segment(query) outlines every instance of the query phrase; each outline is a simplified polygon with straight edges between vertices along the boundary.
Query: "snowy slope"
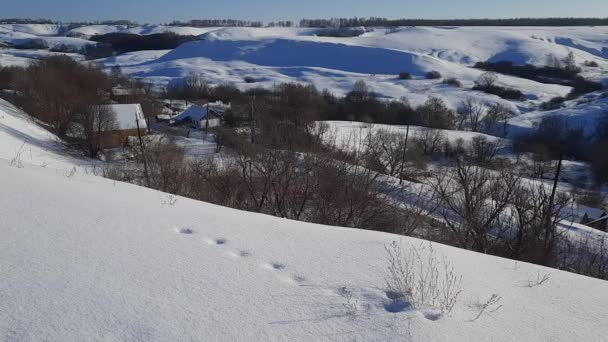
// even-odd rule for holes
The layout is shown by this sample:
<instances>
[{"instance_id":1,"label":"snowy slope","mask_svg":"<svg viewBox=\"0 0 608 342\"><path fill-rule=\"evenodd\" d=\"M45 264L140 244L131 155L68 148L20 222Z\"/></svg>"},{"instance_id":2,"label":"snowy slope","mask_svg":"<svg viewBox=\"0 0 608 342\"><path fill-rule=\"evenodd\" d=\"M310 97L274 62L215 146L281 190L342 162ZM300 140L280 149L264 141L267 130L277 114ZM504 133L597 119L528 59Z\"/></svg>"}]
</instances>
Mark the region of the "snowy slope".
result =
<instances>
[{"instance_id":1,"label":"snowy slope","mask_svg":"<svg viewBox=\"0 0 608 342\"><path fill-rule=\"evenodd\" d=\"M335 144L341 148L355 149L363 146L367 138L370 133L374 134L381 130L406 135L407 126L375 124L371 125L366 123L346 121L321 121L329 127L329 137L335 140ZM476 137L484 137L491 141L501 141L507 146L511 143L507 140L503 139L497 137L475 132L465 131L434 129L416 126L409 126L409 137L415 137L425 130L436 130L442 132L447 140L452 143L461 138L464 142L469 142Z\"/></svg>"},{"instance_id":2,"label":"snowy slope","mask_svg":"<svg viewBox=\"0 0 608 342\"><path fill-rule=\"evenodd\" d=\"M183 35L193 35L197 36L217 29L219 28L206 28L182 27L159 25L153 25L146 25L129 27L122 25L98 25L82 26L68 31L68 34L81 34L87 36L91 36L112 33L128 33L144 35L171 32Z\"/></svg>"},{"instance_id":3,"label":"snowy slope","mask_svg":"<svg viewBox=\"0 0 608 342\"><path fill-rule=\"evenodd\" d=\"M544 117L559 117L564 120L568 128L573 129L582 128L587 137L595 134L596 124L601 115L608 115L608 95L600 93L592 93L575 100L565 102L564 107L556 110L548 111L536 111L527 113L514 117L508 121L509 131L509 135L516 136L529 133L534 130Z\"/></svg>"},{"instance_id":4,"label":"snowy slope","mask_svg":"<svg viewBox=\"0 0 608 342\"><path fill-rule=\"evenodd\" d=\"M404 340L427 341L602 341L608 332L604 319L608 313L608 283L597 280L438 245L433 248L449 259L463 279L463 292L452 314L435 320L428 310L394 309L384 290L384 271L387 261L383 246L398 238L404 246L426 246L422 241L375 232L319 226L237 211L181 198L173 205L167 205L166 195L150 190L81 174L69 177L36 167L14 168L0 161L0 188L4 189L0 201L0 265L3 275L0 280L0 335L6 340L55 340L70 341L93 340L165 341L169 340L244 341L258 340L381 341ZM494 294L503 296L503 308L472 322L477 312L472 307ZM349 315L339 289L346 286L360 309L354 317ZM524 285L538 273L551 273L551 279L541 286L530 288Z\"/></svg>"},{"instance_id":5,"label":"snowy slope","mask_svg":"<svg viewBox=\"0 0 608 342\"><path fill-rule=\"evenodd\" d=\"M586 60L598 62L599 68L584 68L583 74L588 78L608 83L608 72L606 27L400 27L395 33L383 28L375 28L359 37L335 38L317 36L319 29L309 28L199 28L156 25L129 26L93 25L75 28L65 34L81 34L85 36L115 32L142 34L173 32L200 36L201 41L187 43L171 51L148 52L144 50L99 61L109 68L114 65L123 66L124 72L160 86L175 82L192 73L200 74L213 84L232 83L243 89L255 86L269 87L282 82L299 82L312 83L321 89L326 88L339 96L346 94L357 80L364 79L373 91L387 98L409 97L414 104L422 103L428 95L441 96L454 108L466 95L480 97L486 102L510 103L497 97L450 88L441 84L441 80L430 81L422 80L428 71L439 71L445 78L456 77L469 89L482 72L469 67L477 61L491 61L508 60L518 63L544 64L549 54L562 58L573 50L579 64ZM517 112L529 112L540 103L557 96L564 96L570 91L569 87L544 84L501 75L498 82L505 86L522 90L528 101L508 104ZM41 36L51 45L66 44L80 47L89 42L83 39L52 36L65 28L30 25L2 25L0 29L0 41L17 42ZM26 62L17 50L3 50L0 63L19 64ZM397 78L399 72L408 72L415 76L413 81L402 81ZM242 80L246 76L255 77L257 84L248 84Z\"/></svg>"},{"instance_id":6,"label":"snowy slope","mask_svg":"<svg viewBox=\"0 0 608 342\"><path fill-rule=\"evenodd\" d=\"M89 161L68 155L68 150L65 144L57 137L44 128L35 123L32 118L4 100L0 99L0 160L7 162L12 162L13 166L24 167L27 165L36 165L56 169L68 170L74 167L85 167L91 165Z\"/></svg>"}]
</instances>

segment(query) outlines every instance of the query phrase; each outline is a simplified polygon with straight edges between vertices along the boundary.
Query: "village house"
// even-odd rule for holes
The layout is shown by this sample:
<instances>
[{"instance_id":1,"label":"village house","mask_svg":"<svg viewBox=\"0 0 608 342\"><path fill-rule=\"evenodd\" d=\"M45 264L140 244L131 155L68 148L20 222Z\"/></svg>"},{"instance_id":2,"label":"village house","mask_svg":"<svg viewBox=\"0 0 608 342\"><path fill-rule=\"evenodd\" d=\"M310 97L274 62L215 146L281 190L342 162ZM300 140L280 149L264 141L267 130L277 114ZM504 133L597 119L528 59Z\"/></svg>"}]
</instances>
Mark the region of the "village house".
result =
<instances>
[{"instance_id":1,"label":"village house","mask_svg":"<svg viewBox=\"0 0 608 342\"><path fill-rule=\"evenodd\" d=\"M597 210L592 212L584 214L582 219L580 223L599 230L606 232L608 232L608 212L604 211Z\"/></svg>"},{"instance_id":2,"label":"village house","mask_svg":"<svg viewBox=\"0 0 608 342\"><path fill-rule=\"evenodd\" d=\"M175 122L178 124L187 124L196 129L201 130L208 130L208 129L221 126L224 119L223 115L230 106L218 101L219 102L209 103L203 105L193 104L175 118Z\"/></svg>"},{"instance_id":3,"label":"village house","mask_svg":"<svg viewBox=\"0 0 608 342\"><path fill-rule=\"evenodd\" d=\"M147 123L140 104L112 104L103 106L108 108L114 113L115 119L115 126L112 130L101 133L101 140L100 145L101 149L123 147L127 145L129 137L136 137L145 135L147 131Z\"/></svg>"},{"instance_id":4,"label":"village house","mask_svg":"<svg viewBox=\"0 0 608 342\"><path fill-rule=\"evenodd\" d=\"M573 221L590 227L596 229L606 232L608 232L608 211L598 208L591 207L577 203L570 208L571 212L568 214L573 217Z\"/></svg>"},{"instance_id":5,"label":"village house","mask_svg":"<svg viewBox=\"0 0 608 342\"><path fill-rule=\"evenodd\" d=\"M145 95L145 91L144 89L124 87L124 86L119 85L112 88L111 95L111 99L118 102L122 103L126 103L133 102Z\"/></svg>"}]
</instances>

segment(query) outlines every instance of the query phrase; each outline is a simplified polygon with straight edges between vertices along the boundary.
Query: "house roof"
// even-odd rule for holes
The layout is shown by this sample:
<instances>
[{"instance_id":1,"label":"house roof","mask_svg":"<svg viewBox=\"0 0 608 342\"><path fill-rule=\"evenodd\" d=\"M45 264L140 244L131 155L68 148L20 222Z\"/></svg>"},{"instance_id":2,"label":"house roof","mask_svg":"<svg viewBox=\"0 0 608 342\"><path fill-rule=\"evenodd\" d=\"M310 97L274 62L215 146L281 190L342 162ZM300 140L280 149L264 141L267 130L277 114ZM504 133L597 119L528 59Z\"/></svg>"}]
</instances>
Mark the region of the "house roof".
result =
<instances>
[{"instance_id":1,"label":"house roof","mask_svg":"<svg viewBox=\"0 0 608 342\"><path fill-rule=\"evenodd\" d=\"M200 120L204 118L208 115L208 106L206 105L200 106L202 105L191 105L191 106L181 113L174 119L177 121L182 121L190 119L191 120Z\"/></svg>"},{"instance_id":2,"label":"house roof","mask_svg":"<svg viewBox=\"0 0 608 342\"><path fill-rule=\"evenodd\" d=\"M148 128L147 127L146 121L140 104L114 104L110 105L105 105L105 107L108 107L114 112L116 121L117 129L120 130L137 129L139 123L139 128L142 129Z\"/></svg>"},{"instance_id":3,"label":"house roof","mask_svg":"<svg viewBox=\"0 0 608 342\"><path fill-rule=\"evenodd\" d=\"M146 93L142 90L144 89L128 88L120 86L115 86L117 87L112 88L112 94L115 96L125 96L140 95Z\"/></svg>"},{"instance_id":4,"label":"house roof","mask_svg":"<svg viewBox=\"0 0 608 342\"><path fill-rule=\"evenodd\" d=\"M226 105L221 102L215 102L202 105L198 105L196 104L189 107L175 118L176 121L184 121L189 119L195 121L201 120L205 118L209 115L209 111L213 114L220 115L230 106Z\"/></svg>"}]
</instances>

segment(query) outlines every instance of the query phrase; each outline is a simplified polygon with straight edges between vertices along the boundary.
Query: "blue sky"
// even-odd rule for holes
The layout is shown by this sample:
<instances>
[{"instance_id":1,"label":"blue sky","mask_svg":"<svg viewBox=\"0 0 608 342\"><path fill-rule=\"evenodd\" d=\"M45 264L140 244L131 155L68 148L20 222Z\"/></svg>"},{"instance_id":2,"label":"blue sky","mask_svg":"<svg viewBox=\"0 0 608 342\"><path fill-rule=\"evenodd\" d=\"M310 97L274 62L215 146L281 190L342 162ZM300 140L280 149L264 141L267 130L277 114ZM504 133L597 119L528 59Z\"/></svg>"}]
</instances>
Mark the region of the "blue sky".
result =
<instances>
[{"instance_id":1,"label":"blue sky","mask_svg":"<svg viewBox=\"0 0 608 342\"><path fill-rule=\"evenodd\" d=\"M2 0L0 17L43 18L68 21L79 20L125 19L154 23L197 18L230 18L269 21L283 19L318 18L364 16L376 16L392 18L439 18L520 17L583 16L608 17L608 0L421 0L301 0L297 1L277 0L218 0L214 1L200 0Z\"/></svg>"}]
</instances>

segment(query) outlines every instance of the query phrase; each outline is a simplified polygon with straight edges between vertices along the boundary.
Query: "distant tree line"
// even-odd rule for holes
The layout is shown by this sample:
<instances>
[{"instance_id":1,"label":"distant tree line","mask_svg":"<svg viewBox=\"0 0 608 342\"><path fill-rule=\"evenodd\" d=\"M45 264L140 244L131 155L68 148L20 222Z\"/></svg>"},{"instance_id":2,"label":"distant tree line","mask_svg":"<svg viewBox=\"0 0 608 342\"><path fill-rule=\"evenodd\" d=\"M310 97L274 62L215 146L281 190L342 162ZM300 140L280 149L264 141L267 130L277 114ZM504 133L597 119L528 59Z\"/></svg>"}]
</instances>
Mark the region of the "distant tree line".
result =
<instances>
[{"instance_id":1,"label":"distant tree line","mask_svg":"<svg viewBox=\"0 0 608 342\"><path fill-rule=\"evenodd\" d=\"M55 21L48 19L13 18L12 18L0 18L0 24L63 24L59 21ZM74 27L82 26L95 25L122 25L126 26L137 25L137 22L132 21L123 19L117 20L90 21L85 21L71 22L67 24L74 25Z\"/></svg>"},{"instance_id":2,"label":"distant tree line","mask_svg":"<svg viewBox=\"0 0 608 342\"><path fill-rule=\"evenodd\" d=\"M187 21L174 21L168 24L174 26L204 27L262 27L264 26L263 22L259 21L253 21L230 19L194 19Z\"/></svg>"},{"instance_id":3,"label":"distant tree line","mask_svg":"<svg viewBox=\"0 0 608 342\"><path fill-rule=\"evenodd\" d=\"M334 27L383 26L391 27L404 26L603 26L608 25L608 18L516 18L494 19L481 18L477 19L390 19L379 17L352 17L354 18L303 19L299 20L299 26L321 28ZM172 21L167 25L176 26L207 27L264 27L264 23L260 21L255 21L232 19L194 19L186 21ZM0 24L60 24L60 22L47 19L6 18L0 20ZM137 25L137 22L126 20L106 20L102 21L85 21L69 23L77 26L96 25L123 25L128 26ZM293 21L286 20L266 23L268 27L292 27L296 26Z\"/></svg>"},{"instance_id":4,"label":"distant tree line","mask_svg":"<svg viewBox=\"0 0 608 342\"><path fill-rule=\"evenodd\" d=\"M573 53L571 51L567 57L561 60L552 55L548 55L547 66L521 65L514 65L511 61L489 62L477 62L474 67L479 69L532 80L537 82L551 84L558 84L573 87L572 91L567 97L574 98L583 94L601 90L603 87L601 83L588 80L579 75L582 70L577 64Z\"/></svg>"},{"instance_id":5,"label":"distant tree line","mask_svg":"<svg viewBox=\"0 0 608 342\"><path fill-rule=\"evenodd\" d=\"M608 25L608 18L519 18L497 19L391 19L375 17L363 18L352 18L309 19L303 19L299 22L300 27L346 27L369 26L601 26Z\"/></svg>"},{"instance_id":6,"label":"distant tree line","mask_svg":"<svg viewBox=\"0 0 608 342\"><path fill-rule=\"evenodd\" d=\"M48 19L40 19L18 18L3 18L1 19L0 20L0 24L54 24L57 23L53 21Z\"/></svg>"}]
</instances>

